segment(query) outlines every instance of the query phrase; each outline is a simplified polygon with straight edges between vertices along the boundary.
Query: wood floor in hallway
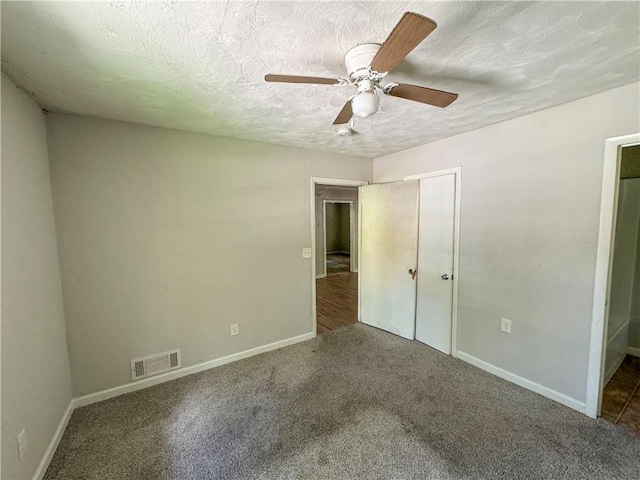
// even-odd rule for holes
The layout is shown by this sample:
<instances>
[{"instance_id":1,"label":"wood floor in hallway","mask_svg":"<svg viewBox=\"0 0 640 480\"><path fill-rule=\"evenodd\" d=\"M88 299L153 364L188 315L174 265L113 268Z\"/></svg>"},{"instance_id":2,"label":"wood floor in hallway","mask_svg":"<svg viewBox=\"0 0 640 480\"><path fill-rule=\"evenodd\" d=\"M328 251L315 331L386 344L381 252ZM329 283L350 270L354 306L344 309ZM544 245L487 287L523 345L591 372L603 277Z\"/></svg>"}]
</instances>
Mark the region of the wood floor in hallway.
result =
<instances>
[{"instance_id":1,"label":"wood floor in hallway","mask_svg":"<svg viewBox=\"0 0 640 480\"><path fill-rule=\"evenodd\" d=\"M316 280L317 324L317 333L320 334L351 324L357 323L357 308L358 280L357 273L345 273L341 274L332 275Z\"/></svg>"},{"instance_id":2,"label":"wood floor in hallway","mask_svg":"<svg viewBox=\"0 0 640 480\"><path fill-rule=\"evenodd\" d=\"M603 390L603 396L601 414L602 418L606 419L631 431L640 437L640 358L629 355L627 355L619 368Z\"/></svg>"}]
</instances>

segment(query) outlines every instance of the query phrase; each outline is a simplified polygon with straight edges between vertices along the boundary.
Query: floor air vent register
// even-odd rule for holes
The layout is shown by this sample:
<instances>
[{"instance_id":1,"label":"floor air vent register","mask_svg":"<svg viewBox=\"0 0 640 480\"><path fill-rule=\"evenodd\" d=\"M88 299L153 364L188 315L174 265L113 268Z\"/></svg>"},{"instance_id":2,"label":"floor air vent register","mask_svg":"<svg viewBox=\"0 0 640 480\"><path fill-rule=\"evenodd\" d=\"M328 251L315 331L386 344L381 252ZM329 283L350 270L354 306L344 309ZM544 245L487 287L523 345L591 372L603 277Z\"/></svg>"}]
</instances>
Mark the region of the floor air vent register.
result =
<instances>
[{"instance_id":1,"label":"floor air vent register","mask_svg":"<svg viewBox=\"0 0 640 480\"><path fill-rule=\"evenodd\" d=\"M181 358L180 349L178 349L131 360L131 371L132 381L138 380L144 378L172 370L177 369L181 367Z\"/></svg>"}]
</instances>

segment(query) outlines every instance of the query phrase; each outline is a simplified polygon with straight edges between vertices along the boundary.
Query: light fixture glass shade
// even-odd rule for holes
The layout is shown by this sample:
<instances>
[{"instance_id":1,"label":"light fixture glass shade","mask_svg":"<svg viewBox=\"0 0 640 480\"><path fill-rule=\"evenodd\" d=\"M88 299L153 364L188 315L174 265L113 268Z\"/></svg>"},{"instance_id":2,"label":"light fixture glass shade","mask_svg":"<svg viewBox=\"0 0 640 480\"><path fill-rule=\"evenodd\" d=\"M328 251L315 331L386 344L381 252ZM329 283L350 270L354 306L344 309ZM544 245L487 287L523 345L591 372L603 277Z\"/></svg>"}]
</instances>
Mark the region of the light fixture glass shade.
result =
<instances>
[{"instance_id":1,"label":"light fixture glass shade","mask_svg":"<svg viewBox=\"0 0 640 480\"><path fill-rule=\"evenodd\" d=\"M363 117L367 117L377 112L379 105L379 97L375 93L371 92L360 92L353 98L352 103L352 111L355 116Z\"/></svg>"}]
</instances>

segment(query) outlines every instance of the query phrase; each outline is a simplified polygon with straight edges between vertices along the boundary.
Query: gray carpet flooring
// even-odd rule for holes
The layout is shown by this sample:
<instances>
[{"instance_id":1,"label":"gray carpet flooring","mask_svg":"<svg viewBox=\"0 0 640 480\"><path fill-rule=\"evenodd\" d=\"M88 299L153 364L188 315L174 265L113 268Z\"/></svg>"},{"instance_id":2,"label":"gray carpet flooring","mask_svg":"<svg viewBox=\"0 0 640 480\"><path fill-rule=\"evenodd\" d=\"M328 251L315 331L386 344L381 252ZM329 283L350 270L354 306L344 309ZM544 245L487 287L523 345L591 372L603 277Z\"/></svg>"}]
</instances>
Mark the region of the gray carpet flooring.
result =
<instances>
[{"instance_id":1,"label":"gray carpet flooring","mask_svg":"<svg viewBox=\"0 0 640 480\"><path fill-rule=\"evenodd\" d=\"M45 477L51 479L352 479L640 479L640 440L621 428L602 420L592 419L418 343L359 324L332 331L315 339L75 410Z\"/></svg>"}]
</instances>

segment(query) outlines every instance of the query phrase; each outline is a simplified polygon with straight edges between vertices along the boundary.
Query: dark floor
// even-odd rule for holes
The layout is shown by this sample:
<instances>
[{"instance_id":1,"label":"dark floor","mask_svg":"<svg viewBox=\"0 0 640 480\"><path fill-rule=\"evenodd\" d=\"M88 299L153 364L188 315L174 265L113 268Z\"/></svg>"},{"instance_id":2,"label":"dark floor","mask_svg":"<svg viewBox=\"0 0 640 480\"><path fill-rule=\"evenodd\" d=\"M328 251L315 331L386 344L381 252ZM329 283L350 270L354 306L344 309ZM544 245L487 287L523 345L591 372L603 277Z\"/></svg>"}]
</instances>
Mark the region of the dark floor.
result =
<instances>
[{"instance_id":1,"label":"dark floor","mask_svg":"<svg viewBox=\"0 0 640 480\"><path fill-rule=\"evenodd\" d=\"M640 479L640 439L605 420L591 418L428 347L359 323L333 331L308 341L175 380L75 410L44 479L49 480L153 480L245 480L298 479L347 480L355 479L434 480L535 480Z\"/></svg>"},{"instance_id":2,"label":"dark floor","mask_svg":"<svg viewBox=\"0 0 640 480\"><path fill-rule=\"evenodd\" d=\"M350 254L338 253L332 253L327 255L326 262L326 271L327 275L341 274L350 272Z\"/></svg>"},{"instance_id":3,"label":"dark floor","mask_svg":"<svg viewBox=\"0 0 640 480\"><path fill-rule=\"evenodd\" d=\"M331 275L321 279L316 280L316 291L317 333L322 334L341 327L352 324L357 323L357 302L358 286L357 273L347 273L339 275Z\"/></svg>"},{"instance_id":4,"label":"dark floor","mask_svg":"<svg viewBox=\"0 0 640 480\"><path fill-rule=\"evenodd\" d=\"M603 396L601 413L601 417L623 427L639 436L640 438L640 358L629 355L627 355L622 364L605 387L603 391Z\"/></svg>"}]
</instances>

